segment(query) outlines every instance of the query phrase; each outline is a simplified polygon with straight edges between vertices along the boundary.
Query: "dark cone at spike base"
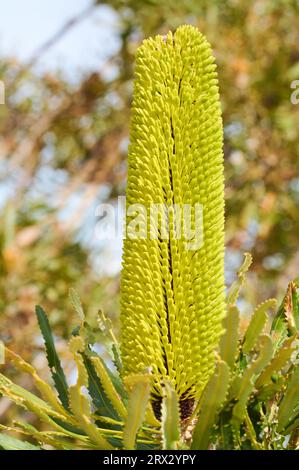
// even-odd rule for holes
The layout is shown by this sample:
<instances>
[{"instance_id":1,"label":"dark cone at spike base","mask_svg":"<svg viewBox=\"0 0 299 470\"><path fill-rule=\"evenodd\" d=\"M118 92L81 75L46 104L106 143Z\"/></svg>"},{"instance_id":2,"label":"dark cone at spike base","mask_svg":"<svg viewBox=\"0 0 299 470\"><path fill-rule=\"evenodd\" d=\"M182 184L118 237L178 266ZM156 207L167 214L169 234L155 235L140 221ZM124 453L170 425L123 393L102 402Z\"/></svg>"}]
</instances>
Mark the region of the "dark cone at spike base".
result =
<instances>
[{"instance_id":1,"label":"dark cone at spike base","mask_svg":"<svg viewBox=\"0 0 299 470\"><path fill-rule=\"evenodd\" d=\"M179 402L181 421L183 421L187 419L191 416L194 409L195 402L195 398L187 398L181 397L179 401ZM161 421L161 411L162 399L161 397L157 397L151 401L152 407L156 418L160 421Z\"/></svg>"}]
</instances>

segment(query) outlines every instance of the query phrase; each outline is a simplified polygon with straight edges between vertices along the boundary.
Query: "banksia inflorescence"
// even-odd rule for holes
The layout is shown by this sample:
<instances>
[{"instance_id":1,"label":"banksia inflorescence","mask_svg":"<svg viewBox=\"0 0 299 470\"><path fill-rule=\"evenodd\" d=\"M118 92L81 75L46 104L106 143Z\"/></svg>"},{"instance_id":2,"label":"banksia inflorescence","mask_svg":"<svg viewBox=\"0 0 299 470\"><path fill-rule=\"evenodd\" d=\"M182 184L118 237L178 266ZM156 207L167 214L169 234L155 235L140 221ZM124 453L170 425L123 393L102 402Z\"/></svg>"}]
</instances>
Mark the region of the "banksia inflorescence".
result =
<instances>
[{"instance_id":1,"label":"banksia inflorescence","mask_svg":"<svg viewBox=\"0 0 299 470\"><path fill-rule=\"evenodd\" d=\"M222 331L222 321L225 312L224 293L224 205L223 182L222 124L216 71L211 49L204 36L193 26L182 26L173 34L144 41L137 53L136 70L131 128L127 193L126 236L124 243L123 266L121 281L121 312L123 375L141 372L150 367L153 374L152 404L159 405L164 379L171 381L180 399L182 417L189 416L193 401L199 397L213 370L215 361L214 351ZM161 217L157 217L157 207L162 208ZM167 222L163 227L163 214Z\"/></svg>"}]
</instances>

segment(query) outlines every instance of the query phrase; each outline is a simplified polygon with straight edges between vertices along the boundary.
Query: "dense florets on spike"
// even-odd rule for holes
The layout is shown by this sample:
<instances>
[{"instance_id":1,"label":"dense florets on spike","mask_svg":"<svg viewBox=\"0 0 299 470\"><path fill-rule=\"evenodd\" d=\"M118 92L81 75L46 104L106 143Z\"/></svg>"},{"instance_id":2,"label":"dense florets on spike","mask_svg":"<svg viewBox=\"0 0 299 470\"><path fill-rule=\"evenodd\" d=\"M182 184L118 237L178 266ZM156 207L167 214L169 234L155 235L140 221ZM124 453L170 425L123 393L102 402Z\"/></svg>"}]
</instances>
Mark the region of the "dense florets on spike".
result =
<instances>
[{"instance_id":1,"label":"dense florets on spike","mask_svg":"<svg viewBox=\"0 0 299 470\"><path fill-rule=\"evenodd\" d=\"M214 351L222 330L221 325L225 310L224 299L224 204L223 181L222 123L217 81L216 68L209 44L196 28L182 25L175 33L146 40L138 50L132 114L127 193L127 216L126 220L127 236L124 242L123 265L121 280L121 349L125 375L141 371L148 367L152 368L154 379L153 395L159 400L163 378L170 378L181 398L186 399L199 396L214 368ZM170 209L167 218L168 238L162 235L162 227L151 219L151 207L158 204L165 208L191 206L193 236L184 234L183 228L187 215L178 220L175 210ZM196 239L195 205L202 205L203 239L200 245L191 245ZM138 225L139 237L132 236L132 227L135 234ZM132 204L141 204L145 210L140 209ZM183 231L183 237L178 237L178 231Z\"/></svg>"}]
</instances>

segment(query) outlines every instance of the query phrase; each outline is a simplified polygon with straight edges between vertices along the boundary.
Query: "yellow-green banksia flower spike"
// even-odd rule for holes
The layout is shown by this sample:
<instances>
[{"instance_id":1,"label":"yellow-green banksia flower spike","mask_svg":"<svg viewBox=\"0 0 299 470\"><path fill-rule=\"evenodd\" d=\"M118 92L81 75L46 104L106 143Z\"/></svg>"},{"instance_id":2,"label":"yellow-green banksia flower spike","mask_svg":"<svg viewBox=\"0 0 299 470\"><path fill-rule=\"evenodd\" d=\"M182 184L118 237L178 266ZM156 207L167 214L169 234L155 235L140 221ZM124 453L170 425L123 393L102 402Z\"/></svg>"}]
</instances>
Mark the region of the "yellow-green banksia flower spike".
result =
<instances>
[{"instance_id":1,"label":"yellow-green banksia flower spike","mask_svg":"<svg viewBox=\"0 0 299 470\"><path fill-rule=\"evenodd\" d=\"M225 312L224 293L224 193L223 180L222 123L216 71L211 49L204 36L193 26L181 26L175 33L146 40L138 49L132 113L126 208L126 237L124 241L123 264L121 279L121 348L124 375L141 372L150 367L153 374L152 402L157 405L162 395L163 380L167 379L171 381L180 399L182 418L187 416L194 402L200 395L214 369L215 349L222 331L222 320Z\"/></svg>"}]
</instances>

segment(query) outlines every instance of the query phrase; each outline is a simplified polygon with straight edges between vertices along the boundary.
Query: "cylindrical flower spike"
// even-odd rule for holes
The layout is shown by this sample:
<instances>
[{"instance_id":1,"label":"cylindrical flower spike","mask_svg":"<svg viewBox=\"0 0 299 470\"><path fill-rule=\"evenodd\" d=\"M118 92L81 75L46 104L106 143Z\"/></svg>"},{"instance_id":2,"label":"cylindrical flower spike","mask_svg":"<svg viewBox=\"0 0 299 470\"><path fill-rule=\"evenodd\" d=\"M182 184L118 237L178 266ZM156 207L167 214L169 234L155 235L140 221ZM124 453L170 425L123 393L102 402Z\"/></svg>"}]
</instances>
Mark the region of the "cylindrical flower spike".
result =
<instances>
[{"instance_id":1,"label":"cylindrical flower spike","mask_svg":"<svg viewBox=\"0 0 299 470\"><path fill-rule=\"evenodd\" d=\"M193 26L181 26L175 33L146 40L138 49L132 113L126 208L126 237L124 241L123 264L121 279L121 348L124 375L141 372L150 366L153 373L153 401L160 401L163 379L171 380L180 398L182 414L190 414L190 402L199 397L214 368L214 351L222 331L222 321L225 312L224 293L224 189L223 180L222 123L216 69L210 47L203 35Z\"/></svg>"}]
</instances>

